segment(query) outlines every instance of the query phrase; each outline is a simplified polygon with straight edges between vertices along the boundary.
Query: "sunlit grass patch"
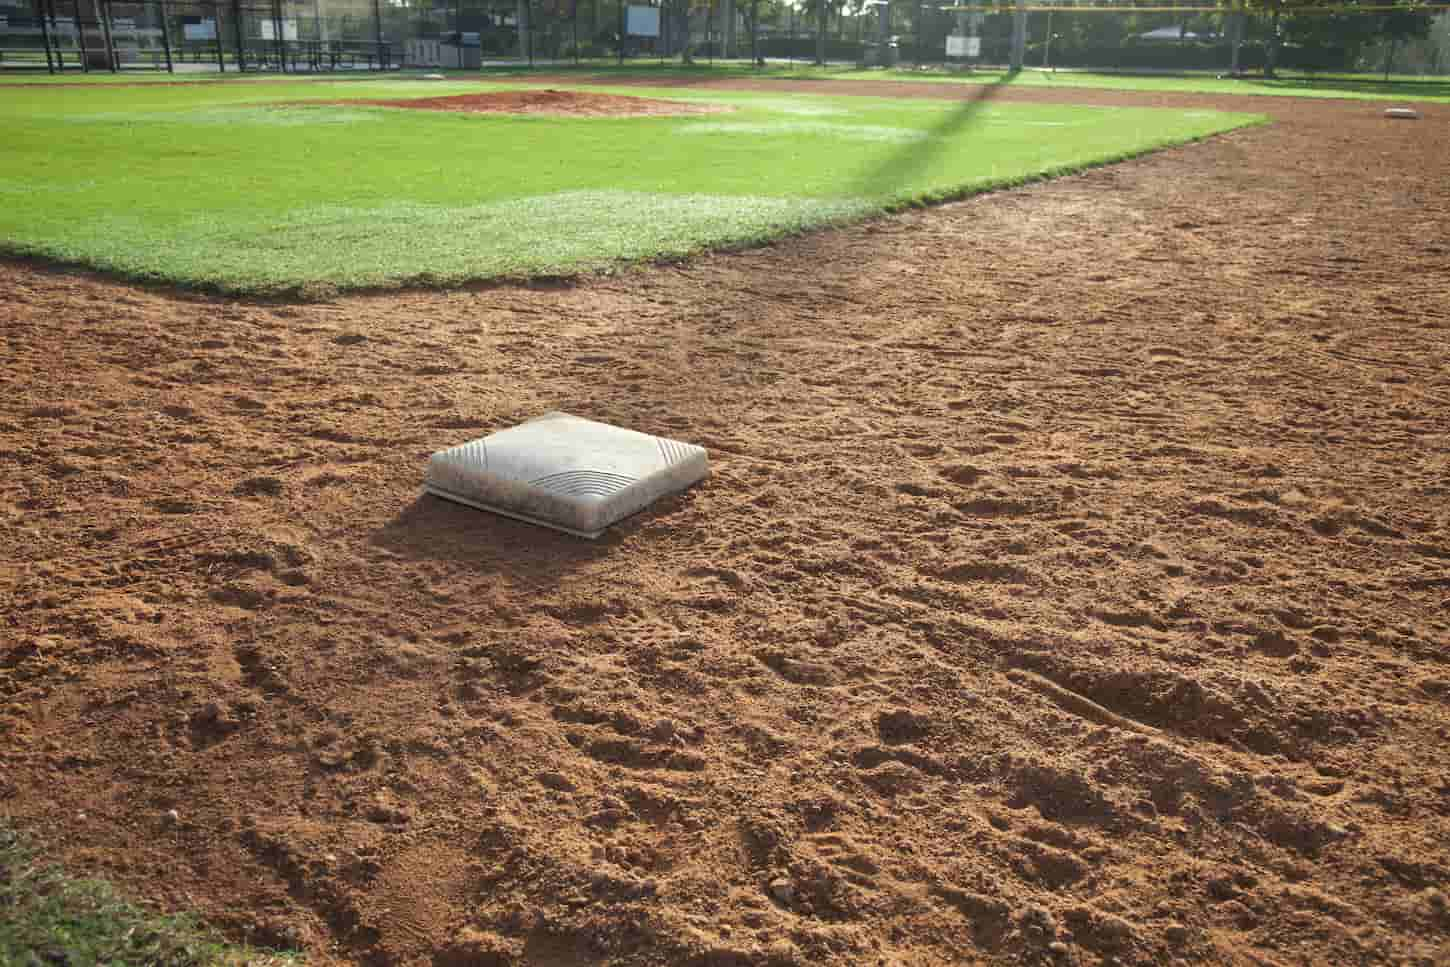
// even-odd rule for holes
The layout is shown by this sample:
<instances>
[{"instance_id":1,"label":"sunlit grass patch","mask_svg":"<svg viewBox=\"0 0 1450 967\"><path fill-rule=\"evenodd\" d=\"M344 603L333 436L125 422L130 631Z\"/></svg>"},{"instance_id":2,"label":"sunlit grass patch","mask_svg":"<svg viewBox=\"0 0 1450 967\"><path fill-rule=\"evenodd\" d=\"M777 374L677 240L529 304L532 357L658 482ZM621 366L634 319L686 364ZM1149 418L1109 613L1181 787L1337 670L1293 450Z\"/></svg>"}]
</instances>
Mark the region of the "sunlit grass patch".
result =
<instances>
[{"instance_id":1,"label":"sunlit grass patch","mask_svg":"<svg viewBox=\"0 0 1450 967\"><path fill-rule=\"evenodd\" d=\"M408 282L438 284L483 277L512 276L603 268L613 262L686 254L705 248L750 242L860 216L874 207L864 199L815 199L728 195L677 195L583 189L455 207L399 202L368 208L325 206L296 208L279 217L235 218L225 221L199 216L154 232L143 222L122 216L97 222L91 245L55 253L70 260L106 236L128 237L141 244L115 248L96 264L101 268L136 277L178 280L191 285L248 289L276 288L291 279L340 287L379 286Z\"/></svg>"},{"instance_id":2,"label":"sunlit grass patch","mask_svg":"<svg viewBox=\"0 0 1450 967\"><path fill-rule=\"evenodd\" d=\"M323 111L313 107L270 105L239 105L235 106L168 111L81 113L68 115L62 120L70 124L159 124L288 127L374 123L383 119L376 111L336 109Z\"/></svg>"},{"instance_id":3,"label":"sunlit grass patch","mask_svg":"<svg viewBox=\"0 0 1450 967\"><path fill-rule=\"evenodd\" d=\"M713 134L740 137L787 138L813 136L882 143L908 143L923 140L931 136L929 132L910 128L873 125L817 123L789 120L759 122L711 121L699 122L679 128L679 133L686 135Z\"/></svg>"}]
</instances>

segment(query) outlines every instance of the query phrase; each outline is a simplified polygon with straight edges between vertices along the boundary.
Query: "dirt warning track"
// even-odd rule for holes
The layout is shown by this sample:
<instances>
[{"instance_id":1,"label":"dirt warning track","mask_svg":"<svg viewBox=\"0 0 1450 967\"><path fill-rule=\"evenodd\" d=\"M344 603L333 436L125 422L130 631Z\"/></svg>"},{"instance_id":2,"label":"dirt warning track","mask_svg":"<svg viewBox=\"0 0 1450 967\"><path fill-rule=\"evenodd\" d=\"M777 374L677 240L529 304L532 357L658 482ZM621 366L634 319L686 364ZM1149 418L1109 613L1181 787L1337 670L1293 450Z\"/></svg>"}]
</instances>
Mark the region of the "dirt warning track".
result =
<instances>
[{"instance_id":1,"label":"dirt warning track","mask_svg":"<svg viewBox=\"0 0 1450 967\"><path fill-rule=\"evenodd\" d=\"M1066 179L738 253L566 285L400 293L297 306L176 296L18 264L0 267L6 391L0 398L0 604L0 810L55 846L55 856L169 908L196 908L240 937L306 947L318 961L412 964L1438 963L1450 938L1450 474L1450 126L1433 105L1418 124L1383 122L1376 104L1218 100L1229 109L1272 110L1277 122ZM554 408L708 446L713 477L592 544L417 496L427 453Z\"/></svg>"}]
</instances>

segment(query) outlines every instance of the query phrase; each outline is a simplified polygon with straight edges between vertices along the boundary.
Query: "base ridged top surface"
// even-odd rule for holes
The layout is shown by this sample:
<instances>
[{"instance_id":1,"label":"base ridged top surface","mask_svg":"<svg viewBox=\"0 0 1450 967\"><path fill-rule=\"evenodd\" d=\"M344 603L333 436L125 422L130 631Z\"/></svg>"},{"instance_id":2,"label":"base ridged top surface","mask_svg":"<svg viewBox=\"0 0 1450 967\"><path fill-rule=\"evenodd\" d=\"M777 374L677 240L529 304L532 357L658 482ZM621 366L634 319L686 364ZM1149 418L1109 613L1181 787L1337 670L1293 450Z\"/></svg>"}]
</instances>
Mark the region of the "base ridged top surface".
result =
<instances>
[{"instance_id":1,"label":"base ridged top surface","mask_svg":"<svg viewBox=\"0 0 1450 967\"><path fill-rule=\"evenodd\" d=\"M662 496L685 489L708 474L708 458L704 448L562 413L551 413L520 425L437 452L430 459L425 490L437 496L585 537L596 537L608 526L644 508Z\"/></svg>"}]
</instances>

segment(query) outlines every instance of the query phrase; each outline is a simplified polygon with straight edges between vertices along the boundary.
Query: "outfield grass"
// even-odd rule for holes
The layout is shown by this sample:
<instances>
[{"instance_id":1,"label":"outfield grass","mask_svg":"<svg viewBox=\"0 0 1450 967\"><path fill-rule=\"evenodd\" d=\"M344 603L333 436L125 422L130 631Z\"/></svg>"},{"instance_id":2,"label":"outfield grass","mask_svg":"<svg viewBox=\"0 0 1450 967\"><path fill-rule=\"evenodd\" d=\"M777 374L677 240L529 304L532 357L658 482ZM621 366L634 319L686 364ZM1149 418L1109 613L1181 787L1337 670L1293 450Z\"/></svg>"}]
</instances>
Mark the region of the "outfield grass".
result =
<instances>
[{"instance_id":1,"label":"outfield grass","mask_svg":"<svg viewBox=\"0 0 1450 967\"><path fill-rule=\"evenodd\" d=\"M1233 78L1207 74L1165 76L1065 71L1026 70L1019 74L1016 83L1020 85L1059 88L1126 90L1152 92L1251 95L1344 99L1377 101L1450 102L1450 81L1392 77L1388 82L1362 75L1285 75L1271 79L1255 76ZM962 82L962 76L940 71L894 70L879 73L894 79L940 82ZM967 81L973 83L991 82L1002 73L968 75Z\"/></svg>"},{"instance_id":2,"label":"outfield grass","mask_svg":"<svg viewBox=\"0 0 1450 967\"><path fill-rule=\"evenodd\" d=\"M1146 74L1071 69L1058 71L1027 68L1014 78L1014 84L1054 88L1121 90L1173 93L1230 94L1430 103L1450 103L1450 78L1391 74L1387 81L1382 74L1310 73L1282 71L1273 79L1251 74L1232 79L1215 72L1186 72L1179 74ZM755 79L811 79L884 80L973 85L999 83L1007 77L1006 71L991 69L963 72L930 65L923 68L908 65L893 69L863 68L838 65L818 67L802 62L794 65L775 63L759 69L742 60L687 65L638 59L621 64L603 58L574 65L570 63L543 64L533 71L522 64L474 71L445 71L450 77L506 79L527 77L532 73L575 73L606 83L610 76L680 78L703 77L747 77ZM89 74L0 74L0 84L107 84L118 80L108 73L96 72ZM231 75L180 73L174 75L136 71L122 76L125 83L179 82L201 83L227 80ZM247 79L285 81L284 76L252 74ZM359 74L353 79L363 80L377 75Z\"/></svg>"},{"instance_id":3,"label":"outfield grass","mask_svg":"<svg viewBox=\"0 0 1450 967\"><path fill-rule=\"evenodd\" d=\"M1254 116L1210 112L993 103L993 85L969 102L629 88L619 92L711 102L734 108L726 114L630 119L466 115L327 102L463 93L507 87L471 81L423 82L395 78L364 81L288 81L131 87L100 85L8 90L0 103L6 150L0 153L0 248L85 265L135 277L241 292L453 282L489 277L570 272L733 245L1107 162L1256 121Z\"/></svg>"},{"instance_id":4,"label":"outfield grass","mask_svg":"<svg viewBox=\"0 0 1450 967\"><path fill-rule=\"evenodd\" d=\"M1387 82L1379 74L1302 74L1284 71L1273 80L1254 75L1231 78L1208 72L1176 74L1140 74L1078 70L1053 71L1030 68L1017 74L1011 82L1023 87L1118 90L1171 93L1253 95L1450 104L1450 79L1392 75ZM619 74L635 77L747 77L760 79L880 80L967 85L999 84L1010 76L1003 70L954 71L935 67L916 68L907 66L891 69L775 64L759 69L740 62L690 65L637 62L622 65L600 62L576 67L565 65L543 68L550 73L574 72L602 83ZM497 79L528 76L529 69L517 66L488 68L482 73Z\"/></svg>"},{"instance_id":5,"label":"outfield grass","mask_svg":"<svg viewBox=\"0 0 1450 967\"><path fill-rule=\"evenodd\" d=\"M297 956L227 944L217 935L186 916L161 916L141 909L120 896L103 880L72 878L55 866L44 862L35 848L12 827L0 819L0 965L75 964L145 965L151 967L282 967L301 963Z\"/></svg>"}]
</instances>

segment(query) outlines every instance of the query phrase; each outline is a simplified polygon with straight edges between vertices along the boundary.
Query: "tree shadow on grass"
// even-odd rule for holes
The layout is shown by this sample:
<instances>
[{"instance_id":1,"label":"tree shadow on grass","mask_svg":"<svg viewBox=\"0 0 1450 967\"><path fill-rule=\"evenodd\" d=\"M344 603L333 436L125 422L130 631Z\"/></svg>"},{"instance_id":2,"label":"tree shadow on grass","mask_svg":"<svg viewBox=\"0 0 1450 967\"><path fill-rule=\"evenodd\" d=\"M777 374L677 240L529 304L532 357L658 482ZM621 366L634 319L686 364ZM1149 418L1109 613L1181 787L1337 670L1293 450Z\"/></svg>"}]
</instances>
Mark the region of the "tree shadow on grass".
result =
<instances>
[{"instance_id":1,"label":"tree shadow on grass","mask_svg":"<svg viewBox=\"0 0 1450 967\"><path fill-rule=\"evenodd\" d=\"M855 183L853 193L870 198L878 198L884 195L903 202L911 196L901 190L927 169L938 156L953 149L951 139L972 126L992 99L1002 92L1015 79L1015 75L1006 74L988 83L974 86L958 106L946 112L939 122L932 126L920 140L909 143L882 163L867 170Z\"/></svg>"}]
</instances>

